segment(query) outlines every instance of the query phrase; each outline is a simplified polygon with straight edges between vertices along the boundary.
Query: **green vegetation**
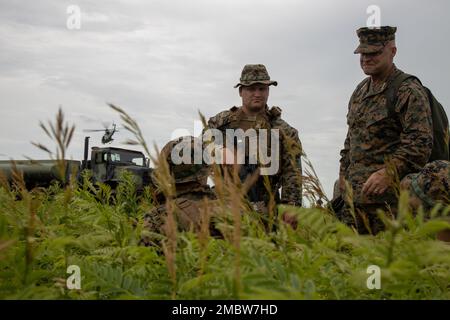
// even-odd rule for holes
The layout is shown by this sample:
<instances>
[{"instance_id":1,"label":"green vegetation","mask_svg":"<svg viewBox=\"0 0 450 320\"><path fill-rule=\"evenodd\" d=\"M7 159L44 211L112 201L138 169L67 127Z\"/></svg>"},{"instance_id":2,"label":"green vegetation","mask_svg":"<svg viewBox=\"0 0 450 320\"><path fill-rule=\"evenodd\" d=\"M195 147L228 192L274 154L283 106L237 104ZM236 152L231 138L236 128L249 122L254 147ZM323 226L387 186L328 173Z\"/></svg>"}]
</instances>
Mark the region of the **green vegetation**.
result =
<instances>
[{"instance_id":1,"label":"green vegetation","mask_svg":"<svg viewBox=\"0 0 450 320\"><path fill-rule=\"evenodd\" d=\"M268 223L274 226L269 233L257 213L244 211L238 206L243 191L216 183L222 210L229 218L221 221L224 239L212 238L206 226L199 233L177 232L169 211L170 229L160 246L145 247L138 244L145 231L143 227L143 214L152 208L151 190L147 188L141 197L136 197L131 179L125 175L114 196L111 189L105 185L93 186L87 177L80 186L73 181L64 187L54 184L51 188L27 191L21 175L16 172L13 187L0 178L0 299L450 299L450 246L446 243L435 240L436 232L450 227L450 223L434 219L424 219L425 214L421 212L414 216L409 212L407 194L401 194L397 220L386 220L387 230L375 236L362 236L340 222L324 208L279 207L280 214L287 211L298 218L298 227L295 231L276 217ZM320 185L311 166L310 174L305 177L306 196L312 204L323 198L320 194ZM81 273L81 289L68 290L66 286L67 268L72 265L79 265ZM367 289L367 269L371 264L381 267L381 289ZM117 108L130 131L136 134L138 142L148 151L138 126L121 109ZM447 216L450 209L436 207L431 214L432 218L439 211ZM63 116L59 115L57 128L63 128ZM170 183L165 184L165 194L171 196ZM64 149L69 141L57 145ZM206 209L205 217L211 216ZM67 130L53 130L63 133Z\"/></svg>"},{"instance_id":2,"label":"green vegetation","mask_svg":"<svg viewBox=\"0 0 450 320\"><path fill-rule=\"evenodd\" d=\"M176 246L173 251L138 245L143 229L142 214L151 208L150 199L146 194L139 200L129 197L130 188L120 187L114 201L110 197L110 190L104 186L97 190L87 182L79 188L62 188L55 186L48 190L29 193L23 189L13 190L4 187L0 188L0 298L5 299L276 299L450 299L450 245L434 239L437 232L450 224L436 220L424 221L422 214L412 217L403 205L398 218L388 224L388 230L375 236L360 236L322 209L282 207L299 217L299 226L296 231L280 222L276 231L267 234L255 214L244 214L241 223L240 242L238 251L234 241L212 238L205 234L180 233L176 234ZM68 290L66 286L68 265L78 265L81 270L81 290ZM366 284L368 275L366 271L369 265L378 265L381 269L381 290L368 290ZM173 253L174 260L167 259L167 255Z\"/></svg>"}]
</instances>

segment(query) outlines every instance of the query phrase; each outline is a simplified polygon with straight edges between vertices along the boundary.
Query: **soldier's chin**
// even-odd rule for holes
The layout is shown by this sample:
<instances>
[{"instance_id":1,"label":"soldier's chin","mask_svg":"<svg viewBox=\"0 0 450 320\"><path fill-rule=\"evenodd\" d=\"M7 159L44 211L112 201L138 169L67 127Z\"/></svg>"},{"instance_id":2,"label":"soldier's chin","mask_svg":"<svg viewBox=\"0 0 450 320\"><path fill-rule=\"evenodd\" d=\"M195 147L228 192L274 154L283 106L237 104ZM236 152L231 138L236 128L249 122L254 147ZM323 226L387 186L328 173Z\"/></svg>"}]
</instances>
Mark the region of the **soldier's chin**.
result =
<instances>
[{"instance_id":1,"label":"soldier's chin","mask_svg":"<svg viewBox=\"0 0 450 320\"><path fill-rule=\"evenodd\" d=\"M372 67L367 66L363 66L362 68L363 72L367 75L371 75L375 74L375 69Z\"/></svg>"}]
</instances>

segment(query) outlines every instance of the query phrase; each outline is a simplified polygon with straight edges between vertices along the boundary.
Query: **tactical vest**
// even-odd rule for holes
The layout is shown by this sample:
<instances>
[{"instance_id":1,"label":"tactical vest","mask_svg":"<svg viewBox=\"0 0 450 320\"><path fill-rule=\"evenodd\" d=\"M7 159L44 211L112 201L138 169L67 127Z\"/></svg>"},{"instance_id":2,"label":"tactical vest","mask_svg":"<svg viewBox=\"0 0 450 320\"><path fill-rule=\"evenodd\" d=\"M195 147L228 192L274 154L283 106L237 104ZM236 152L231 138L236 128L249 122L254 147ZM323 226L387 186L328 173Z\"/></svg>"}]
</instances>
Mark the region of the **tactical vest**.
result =
<instances>
[{"instance_id":1,"label":"tactical vest","mask_svg":"<svg viewBox=\"0 0 450 320\"><path fill-rule=\"evenodd\" d=\"M266 112L253 116L250 116L244 113L241 108L235 106L230 109L230 115L224 118L218 125L218 129L225 133L226 129L241 129L245 131L249 129L255 129L257 133L259 129L264 129L268 130L267 140L268 152L270 152L271 144L270 129L274 128L274 121L280 117L281 113L281 109L275 106L270 109L266 108ZM263 202L268 203L269 199L269 194L264 183L264 177L260 176L255 184L250 189L247 194L249 202ZM256 164L248 163L249 157L249 141L245 141L245 146L246 164L242 165L239 174L241 181L244 182L246 178L252 175L260 165ZM268 176L271 190L275 197L275 201L278 202L280 197L278 190L275 190L278 180L277 176L273 175L272 176ZM243 141L233 141L235 146Z\"/></svg>"},{"instance_id":2,"label":"tactical vest","mask_svg":"<svg viewBox=\"0 0 450 320\"><path fill-rule=\"evenodd\" d=\"M221 122L219 123L217 128L225 133L225 129L241 129L245 131L249 129L253 129L257 130L262 129L271 130L269 129L275 128L273 122L279 118L281 114L281 109L275 106L270 109L266 109L266 112L253 116L246 115L241 108L234 106L229 110L230 112L228 116L221 119ZM268 134L268 145L270 148L270 137Z\"/></svg>"}]
</instances>

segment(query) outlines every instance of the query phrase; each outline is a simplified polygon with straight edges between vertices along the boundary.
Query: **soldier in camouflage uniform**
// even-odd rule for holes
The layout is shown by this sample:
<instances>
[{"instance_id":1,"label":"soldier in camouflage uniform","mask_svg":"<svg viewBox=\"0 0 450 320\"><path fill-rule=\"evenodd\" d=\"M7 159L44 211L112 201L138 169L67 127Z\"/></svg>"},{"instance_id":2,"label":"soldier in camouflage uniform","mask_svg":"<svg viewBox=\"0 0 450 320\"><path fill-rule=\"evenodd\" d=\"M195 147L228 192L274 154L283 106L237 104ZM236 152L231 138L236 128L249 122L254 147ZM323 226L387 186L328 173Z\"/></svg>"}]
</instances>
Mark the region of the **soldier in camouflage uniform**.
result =
<instances>
[{"instance_id":1,"label":"soldier in camouflage uniform","mask_svg":"<svg viewBox=\"0 0 450 320\"><path fill-rule=\"evenodd\" d=\"M181 137L166 144L162 150L160 159L167 162L170 172L173 176L175 181L175 191L176 193L173 205L174 213L179 231L192 231L199 232L201 225L201 212L204 199L215 199L215 195L207 184L209 169L204 163L195 165L193 152L191 155L191 164L180 164L176 165L172 160L172 152L176 145L183 151L184 143L191 151L195 150L194 145L197 144L198 150L202 150L202 141L193 137ZM158 242L158 238L157 234L165 233L167 213L167 203L163 203L144 215L144 228L151 233L143 236L141 240L141 244L148 245L154 242Z\"/></svg>"},{"instance_id":2,"label":"soldier in camouflage uniform","mask_svg":"<svg viewBox=\"0 0 450 320\"><path fill-rule=\"evenodd\" d=\"M275 195L276 202L299 206L302 204L301 155L302 149L297 130L281 119L281 109L277 107L268 108L267 103L270 85L277 85L276 81L271 80L265 66L261 64L244 66L239 83L234 87L239 89L239 94L242 99L242 106L238 107L234 106L210 118L208 122L208 128L218 129L224 133L228 129L241 129L245 131L249 129L255 129L258 133L258 129L279 129L280 136L279 151L279 168L276 174L268 176L271 188L270 192ZM260 176L249 193L250 201L268 203L269 193L265 187L262 176ZM242 170L248 169L249 165L242 165ZM282 187L281 197L278 191Z\"/></svg>"},{"instance_id":3,"label":"soldier in camouflage uniform","mask_svg":"<svg viewBox=\"0 0 450 320\"><path fill-rule=\"evenodd\" d=\"M361 233L371 232L375 234L385 228L376 213L377 209L396 208L397 200L393 186L393 171L401 179L409 173L418 172L427 162L431 154L433 141L431 113L428 97L424 89L417 79L411 78L404 81L395 94L393 107L388 105L387 93L394 80L403 72L392 63L396 53L395 40L396 27L383 27L379 28L361 28L357 30L360 43L354 53L359 53L361 68L369 77L362 81L353 93L349 102L347 118L348 130L340 161L340 193L350 195L345 189L345 180L352 188L357 230ZM347 223L354 223L349 211L351 206L348 202L340 216Z\"/></svg>"},{"instance_id":4,"label":"soldier in camouflage uniform","mask_svg":"<svg viewBox=\"0 0 450 320\"><path fill-rule=\"evenodd\" d=\"M437 160L427 164L419 173L415 173L409 174L402 179L401 184L401 189L410 191L410 203L413 209L415 210L422 206L428 211L434 207L438 203L445 205L450 205L450 162L443 160Z\"/></svg>"},{"instance_id":5,"label":"soldier in camouflage uniform","mask_svg":"<svg viewBox=\"0 0 450 320\"><path fill-rule=\"evenodd\" d=\"M450 205L450 162L443 160L437 160L429 163L418 173L409 174L403 178L400 185L402 190L408 190L410 197L410 205L415 212L421 205L427 213L436 205L439 203L444 206ZM446 241L450 241L450 230L444 230L438 234L438 239ZM450 222L450 216L440 217L440 219L444 219Z\"/></svg>"}]
</instances>

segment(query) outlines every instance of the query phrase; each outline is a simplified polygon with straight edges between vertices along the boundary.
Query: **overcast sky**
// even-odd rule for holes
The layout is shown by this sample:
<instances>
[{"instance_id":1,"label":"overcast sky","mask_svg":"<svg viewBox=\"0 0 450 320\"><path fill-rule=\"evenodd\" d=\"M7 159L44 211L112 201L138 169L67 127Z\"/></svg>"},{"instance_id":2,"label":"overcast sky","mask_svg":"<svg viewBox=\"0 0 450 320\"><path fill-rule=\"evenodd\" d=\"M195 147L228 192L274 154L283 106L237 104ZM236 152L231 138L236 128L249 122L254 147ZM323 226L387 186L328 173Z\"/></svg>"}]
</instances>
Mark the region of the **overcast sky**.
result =
<instances>
[{"instance_id":1,"label":"overcast sky","mask_svg":"<svg viewBox=\"0 0 450 320\"><path fill-rule=\"evenodd\" d=\"M46 158L46 154L31 145L30 140L49 144L38 122L53 119L59 106L63 108L66 118L77 127L69 152L73 159L82 159L84 129L101 129L104 123L120 122L118 115L105 104L110 102L121 106L139 122L148 143L163 147L175 129L184 128L192 131L199 109L207 118L240 102L238 91L232 87L237 83L243 66L249 63L265 63L271 77L280 84L270 90L269 104L282 107L282 116L289 124L298 129L303 146L329 196L338 173L339 152L345 139L347 104L351 93L364 76L359 67L359 57L352 53L358 43L355 30L365 25L368 17L366 10L369 5L378 5L381 10L381 24L398 26L396 65L406 72L417 75L433 92L449 113L450 100L449 19L450 5L448 1L364 1L359 0L337 1L300 1L168 0L72 1L52 0L32 1L0 0L0 87L1 109L0 159L31 157L38 159ZM68 5L78 5L81 10L81 29L67 29ZM129 137L122 129L116 136L116 146ZM93 144L100 145L101 134L90 134Z\"/></svg>"}]
</instances>

